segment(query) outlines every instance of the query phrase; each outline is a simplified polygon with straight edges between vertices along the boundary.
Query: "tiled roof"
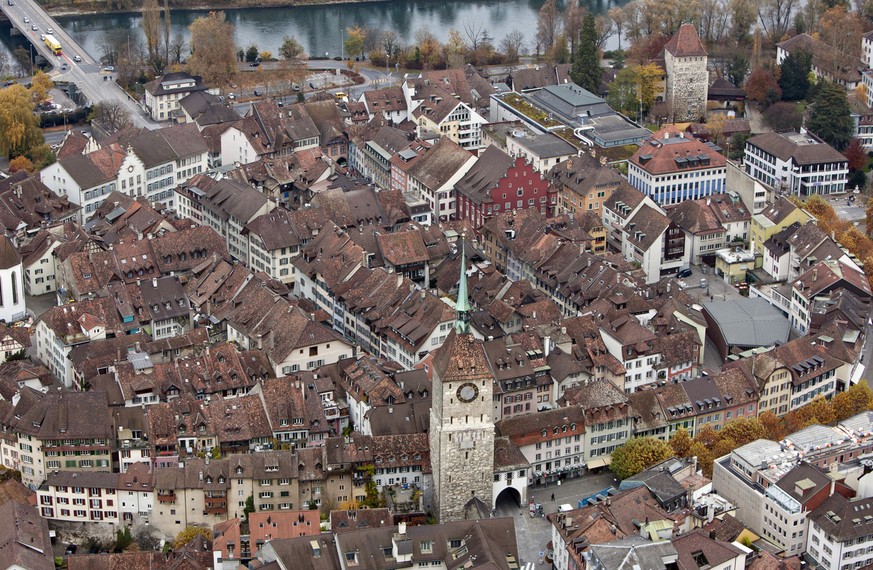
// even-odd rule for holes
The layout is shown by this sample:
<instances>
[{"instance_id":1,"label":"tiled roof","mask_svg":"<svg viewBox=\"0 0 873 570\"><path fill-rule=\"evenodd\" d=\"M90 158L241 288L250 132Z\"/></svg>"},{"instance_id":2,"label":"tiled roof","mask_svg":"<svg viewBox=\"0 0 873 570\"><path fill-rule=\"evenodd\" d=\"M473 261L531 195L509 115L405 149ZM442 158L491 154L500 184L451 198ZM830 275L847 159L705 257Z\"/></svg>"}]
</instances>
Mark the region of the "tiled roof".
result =
<instances>
[{"instance_id":1,"label":"tiled roof","mask_svg":"<svg viewBox=\"0 0 873 570\"><path fill-rule=\"evenodd\" d=\"M664 49L677 57L706 56L707 54L706 50L702 43L694 25L689 23L681 24L679 29L665 45Z\"/></svg>"}]
</instances>

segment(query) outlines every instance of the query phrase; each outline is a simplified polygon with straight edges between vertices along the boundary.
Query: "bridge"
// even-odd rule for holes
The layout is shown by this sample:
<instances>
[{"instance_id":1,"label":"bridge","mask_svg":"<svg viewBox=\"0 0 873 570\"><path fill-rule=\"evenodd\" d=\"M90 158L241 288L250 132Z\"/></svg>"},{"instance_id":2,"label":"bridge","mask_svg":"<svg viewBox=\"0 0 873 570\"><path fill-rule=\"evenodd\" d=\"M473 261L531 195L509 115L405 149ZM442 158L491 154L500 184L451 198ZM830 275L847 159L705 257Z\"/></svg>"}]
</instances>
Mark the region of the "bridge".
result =
<instances>
[{"instance_id":1,"label":"bridge","mask_svg":"<svg viewBox=\"0 0 873 570\"><path fill-rule=\"evenodd\" d=\"M79 90L94 104L111 101L118 101L128 109L133 123L137 127L157 128L156 124L151 122L136 102L112 80L103 79L109 75L103 72L99 61L95 60L50 16L34 0L13 0L13 6L6 0L0 0L0 8L16 29L31 42L35 50L53 64L52 78L57 81L67 81L77 84ZM53 29L55 38L62 44L63 55L57 56L48 48L40 38L49 29ZM82 59L78 63L73 59L77 56ZM67 70L62 69L63 63L67 63ZM25 17L29 18L29 23L24 22Z\"/></svg>"}]
</instances>

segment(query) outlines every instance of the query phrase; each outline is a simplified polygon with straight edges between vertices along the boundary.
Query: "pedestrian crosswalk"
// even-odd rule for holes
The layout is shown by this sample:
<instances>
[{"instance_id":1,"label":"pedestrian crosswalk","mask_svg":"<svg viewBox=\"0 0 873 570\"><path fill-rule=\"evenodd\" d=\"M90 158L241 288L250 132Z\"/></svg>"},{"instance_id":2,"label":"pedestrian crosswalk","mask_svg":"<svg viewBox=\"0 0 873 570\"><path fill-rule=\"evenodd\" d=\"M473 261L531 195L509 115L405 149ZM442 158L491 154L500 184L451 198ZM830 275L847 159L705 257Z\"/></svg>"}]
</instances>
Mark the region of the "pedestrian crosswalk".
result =
<instances>
[{"instance_id":1,"label":"pedestrian crosswalk","mask_svg":"<svg viewBox=\"0 0 873 570\"><path fill-rule=\"evenodd\" d=\"M529 562L525 564L520 570L533 570L535 569L535 565L533 562Z\"/></svg>"}]
</instances>

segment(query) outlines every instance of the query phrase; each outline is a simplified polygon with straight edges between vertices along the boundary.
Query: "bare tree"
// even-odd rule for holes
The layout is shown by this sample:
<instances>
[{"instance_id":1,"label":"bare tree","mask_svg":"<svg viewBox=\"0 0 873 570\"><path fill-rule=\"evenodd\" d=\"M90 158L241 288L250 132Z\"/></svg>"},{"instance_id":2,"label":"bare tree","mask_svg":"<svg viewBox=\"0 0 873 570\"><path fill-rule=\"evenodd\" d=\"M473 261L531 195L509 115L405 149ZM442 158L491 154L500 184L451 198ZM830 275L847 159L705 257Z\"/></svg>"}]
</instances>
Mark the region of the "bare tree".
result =
<instances>
[{"instance_id":1,"label":"bare tree","mask_svg":"<svg viewBox=\"0 0 873 570\"><path fill-rule=\"evenodd\" d=\"M465 35L469 41L470 50L475 51L479 48L480 42L484 36L487 36L487 31L481 21L475 20L469 20L464 22L463 27Z\"/></svg>"},{"instance_id":2,"label":"bare tree","mask_svg":"<svg viewBox=\"0 0 873 570\"><path fill-rule=\"evenodd\" d=\"M112 99L102 102L94 106L92 113L92 120L98 122L103 129L108 132L116 132L124 129L132 125L131 117L128 110L121 101Z\"/></svg>"},{"instance_id":3,"label":"bare tree","mask_svg":"<svg viewBox=\"0 0 873 570\"><path fill-rule=\"evenodd\" d=\"M564 20L563 25L564 33L569 40L570 50L570 54L571 60L575 51L579 38L585 13L585 9L579 5L578 0L569 0L564 15Z\"/></svg>"},{"instance_id":4,"label":"bare tree","mask_svg":"<svg viewBox=\"0 0 873 570\"><path fill-rule=\"evenodd\" d=\"M181 33L177 33L174 37L171 43L169 52L172 63L181 64L183 55L187 46L184 38Z\"/></svg>"},{"instance_id":5,"label":"bare tree","mask_svg":"<svg viewBox=\"0 0 873 570\"><path fill-rule=\"evenodd\" d=\"M505 57L506 63L517 63L519 59L519 55L524 51L524 36L522 32L517 29L515 29L507 34L501 42L500 48Z\"/></svg>"},{"instance_id":6,"label":"bare tree","mask_svg":"<svg viewBox=\"0 0 873 570\"><path fill-rule=\"evenodd\" d=\"M729 14L728 7L728 0L700 0L700 4L701 10L699 14L700 25L698 31L703 41L710 44L720 43L726 34Z\"/></svg>"},{"instance_id":7,"label":"bare tree","mask_svg":"<svg viewBox=\"0 0 873 570\"><path fill-rule=\"evenodd\" d=\"M768 36L771 41L778 42L787 32L790 27L793 14L797 5L798 0L761 0L757 6L757 11L764 33Z\"/></svg>"},{"instance_id":8,"label":"bare tree","mask_svg":"<svg viewBox=\"0 0 873 570\"><path fill-rule=\"evenodd\" d=\"M561 20L558 12L556 0L546 0L539 12L537 23L537 35L538 45L543 51L547 51L552 48L561 30Z\"/></svg>"},{"instance_id":9,"label":"bare tree","mask_svg":"<svg viewBox=\"0 0 873 570\"><path fill-rule=\"evenodd\" d=\"M619 7L614 7L608 10L608 15L614 24L618 38L618 49L621 50L621 40L624 29L625 19L626 19L624 10Z\"/></svg>"},{"instance_id":10,"label":"bare tree","mask_svg":"<svg viewBox=\"0 0 873 570\"><path fill-rule=\"evenodd\" d=\"M117 65L121 57L121 54L127 41L127 31L120 28L113 28L104 32L98 39L97 45L102 54L101 60L108 65Z\"/></svg>"},{"instance_id":11,"label":"bare tree","mask_svg":"<svg viewBox=\"0 0 873 570\"><path fill-rule=\"evenodd\" d=\"M597 48L601 50L611 36L615 34L612 20L608 16L600 15L595 18L596 44Z\"/></svg>"},{"instance_id":12,"label":"bare tree","mask_svg":"<svg viewBox=\"0 0 873 570\"><path fill-rule=\"evenodd\" d=\"M402 49L399 36L394 30L386 30L381 33L381 40L380 42L386 53L389 58L396 62Z\"/></svg>"},{"instance_id":13,"label":"bare tree","mask_svg":"<svg viewBox=\"0 0 873 570\"><path fill-rule=\"evenodd\" d=\"M13 73L13 65L11 60L9 56L4 52L0 52L0 77L14 74Z\"/></svg>"},{"instance_id":14,"label":"bare tree","mask_svg":"<svg viewBox=\"0 0 873 570\"><path fill-rule=\"evenodd\" d=\"M169 4L169 0L164 0L164 8L163 12L164 20L164 64L169 66L170 56L170 43L171 21L171 16Z\"/></svg>"}]
</instances>

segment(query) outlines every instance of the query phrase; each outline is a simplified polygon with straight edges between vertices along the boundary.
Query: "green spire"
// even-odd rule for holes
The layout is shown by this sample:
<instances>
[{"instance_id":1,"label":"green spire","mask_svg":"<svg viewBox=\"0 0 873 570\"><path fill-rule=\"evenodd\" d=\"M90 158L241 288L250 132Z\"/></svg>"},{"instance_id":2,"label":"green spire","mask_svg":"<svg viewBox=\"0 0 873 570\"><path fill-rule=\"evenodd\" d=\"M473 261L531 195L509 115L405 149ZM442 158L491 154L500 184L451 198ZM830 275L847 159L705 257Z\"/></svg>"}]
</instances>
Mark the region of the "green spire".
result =
<instances>
[{"instance_id":1,"label":"green spire","mask_svg":"<svg viewBox=\"0 0 873 570\"><path fill-rule=\"evenodd\" d=\"M470 307L467 289L466 263L465 254L464 237L462 235L462 249L460 277L456 307L456 316L455 329L458 334L469 333L469 319Z\"/></svg>"}]
</instances>

